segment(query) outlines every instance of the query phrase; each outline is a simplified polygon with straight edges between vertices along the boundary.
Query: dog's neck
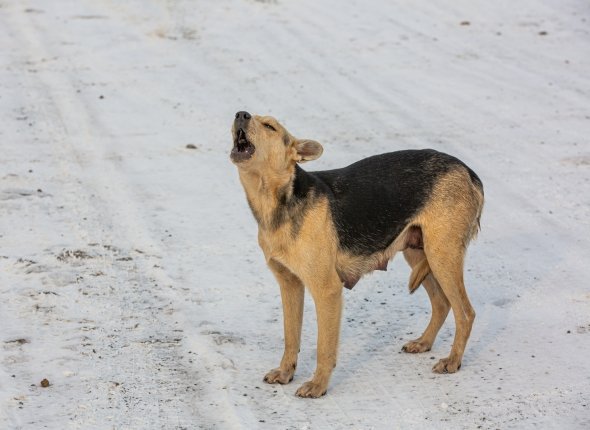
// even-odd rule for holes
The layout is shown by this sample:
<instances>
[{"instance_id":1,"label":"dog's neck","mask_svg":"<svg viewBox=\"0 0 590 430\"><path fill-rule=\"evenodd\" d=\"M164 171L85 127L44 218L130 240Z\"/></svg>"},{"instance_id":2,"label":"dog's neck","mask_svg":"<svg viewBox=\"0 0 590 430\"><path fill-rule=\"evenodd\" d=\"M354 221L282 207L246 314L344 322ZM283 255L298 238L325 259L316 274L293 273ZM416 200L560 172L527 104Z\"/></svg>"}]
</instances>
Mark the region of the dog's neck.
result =
<instances>
[{"instance_id":1,"label":"dog's neck","mask_svg":"<svg viewBox=\"0 0 590 430\"><path fill-rule=\"evenodd\" d=\"M239 174L240 180L245 190L248 202L253 214L261 229L268 230L272 230L278 228L279 224L280 213L283 208L288 205L293 196L293 184L295 180L297 167L293 165L287 169L280 172L267 171L263 174L256 172L239 169Z\"/></svg>"}]
</instances>

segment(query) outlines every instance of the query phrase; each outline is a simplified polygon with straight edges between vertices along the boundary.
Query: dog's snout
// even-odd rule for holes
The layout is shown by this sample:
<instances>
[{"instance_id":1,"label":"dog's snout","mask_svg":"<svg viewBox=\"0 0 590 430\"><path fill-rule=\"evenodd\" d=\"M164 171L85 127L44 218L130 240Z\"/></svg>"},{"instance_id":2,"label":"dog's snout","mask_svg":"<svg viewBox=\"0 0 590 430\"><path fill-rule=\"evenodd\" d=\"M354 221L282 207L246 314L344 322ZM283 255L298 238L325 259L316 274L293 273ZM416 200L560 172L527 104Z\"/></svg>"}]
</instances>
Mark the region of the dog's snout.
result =
<instances>
[{"instance_id":1,"label":"dog's snout","mask_svg":"<svg viewBox=\"0 0 590 430\"><path fill-rule=\"evenodd\" d=\"M251 116L248 112L244 111L240 111L235 114L234 128L237 130L241 130L239 129L245 130L247 129Z\"/></svg>"},{"instance_id":2,"label":"dog's snout","mask_svg":"<svg viewBox=\"0 0 590 430\"><path fill-rule=\"evenodd\" d=\"M251 116L248 112L244 111L240 111L235 114L236 121L244 120L242 121L248 121L251 117Z\"/></svg>"}]
</instances>

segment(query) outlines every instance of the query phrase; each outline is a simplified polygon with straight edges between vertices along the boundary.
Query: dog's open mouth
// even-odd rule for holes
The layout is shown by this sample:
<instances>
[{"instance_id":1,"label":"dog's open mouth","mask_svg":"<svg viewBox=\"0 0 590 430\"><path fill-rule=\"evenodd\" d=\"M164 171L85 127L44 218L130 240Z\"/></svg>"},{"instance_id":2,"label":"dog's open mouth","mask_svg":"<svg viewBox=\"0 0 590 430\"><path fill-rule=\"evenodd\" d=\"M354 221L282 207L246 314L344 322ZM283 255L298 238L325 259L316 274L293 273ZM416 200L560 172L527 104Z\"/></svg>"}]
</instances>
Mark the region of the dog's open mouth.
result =
<instances>
[{"instance_id":1,"label":"dog's open mouth","mask_svg":"<svg viewBox=\"0 0 590 430\"><path fill-rule=\"evenodd\" d=\"M233 148L231 152L231 159L235 162L240 162L245 161L251 158L255 151L254 145L247 139L245 131L241 128L237 130Z\"/></svg>"}]
</instances>

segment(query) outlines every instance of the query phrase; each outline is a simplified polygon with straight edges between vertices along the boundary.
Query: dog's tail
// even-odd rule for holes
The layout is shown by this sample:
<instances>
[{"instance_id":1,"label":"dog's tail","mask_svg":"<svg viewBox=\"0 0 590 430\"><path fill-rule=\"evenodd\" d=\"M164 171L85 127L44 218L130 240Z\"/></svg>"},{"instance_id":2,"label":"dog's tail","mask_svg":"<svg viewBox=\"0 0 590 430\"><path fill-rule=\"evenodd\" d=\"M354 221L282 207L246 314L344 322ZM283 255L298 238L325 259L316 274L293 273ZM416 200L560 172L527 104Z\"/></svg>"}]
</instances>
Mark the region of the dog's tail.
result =
<instances>
[{"instance_id":1,"label":"dog's tail","mask_svg":"<svg viewBox=\"0 0 590 430\"><path fill-rule=\"evenodd\" d=\"M409 283L409 290L410 294L414 293L415 291L421 284L431 271L431 269L426 258L425 258L414 266L410 276Z\"/></svg>"}]
</instances>

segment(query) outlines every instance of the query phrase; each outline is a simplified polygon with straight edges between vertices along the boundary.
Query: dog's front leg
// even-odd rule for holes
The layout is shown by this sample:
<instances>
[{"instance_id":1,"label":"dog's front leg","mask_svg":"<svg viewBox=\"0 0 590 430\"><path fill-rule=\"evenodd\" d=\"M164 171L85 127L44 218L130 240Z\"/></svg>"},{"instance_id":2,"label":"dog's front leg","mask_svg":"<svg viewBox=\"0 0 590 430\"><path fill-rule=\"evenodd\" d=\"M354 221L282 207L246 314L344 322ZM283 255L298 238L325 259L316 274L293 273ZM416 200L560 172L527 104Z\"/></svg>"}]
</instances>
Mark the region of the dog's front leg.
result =
<instances>
[{"instance_id":1,"label":"dog's front leg","mask_svg":"<svg viewBox=\"0 0 590 430\"><path fill-rule=\"evenodd\" d=\"M311 282L307 283L312 294L316 308L318 328L317 351L317 367L312 380L305 383L296 391L296 396L316 398L323 396L327 390L331 374L336 364L339 337L342 306L342 283L335 272L326 282Z\"/></svg>"},{"instance_id":2,"label":"dog's front leg","mask_svg":"<svg viewBox=\"0 0 590 430\"><path fill-rule=\"evenodd\" d=\"M283 309L284 327L284 335L285 347L283 357L279 367L268 372L264 377L264 381L271 384L275 383L286 384L290 382L293 378L297 364L297 358L300 347L301 332L304 300L304 287L300 279L279 263L273 260L269 260L269 265L277 280L280 286Z\"/></svg>"}]
</instances>

